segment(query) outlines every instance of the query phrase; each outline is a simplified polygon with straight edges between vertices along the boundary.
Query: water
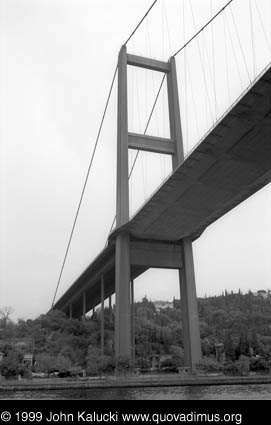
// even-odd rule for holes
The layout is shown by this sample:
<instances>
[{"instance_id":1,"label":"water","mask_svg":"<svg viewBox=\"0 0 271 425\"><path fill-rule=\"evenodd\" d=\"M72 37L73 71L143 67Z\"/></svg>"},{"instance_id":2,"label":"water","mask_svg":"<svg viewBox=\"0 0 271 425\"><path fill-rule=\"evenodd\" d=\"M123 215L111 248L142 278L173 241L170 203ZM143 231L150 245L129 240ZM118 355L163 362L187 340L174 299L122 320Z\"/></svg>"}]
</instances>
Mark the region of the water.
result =
<instances>
[{"instance_id":1,"label":"water","mask_svg":"<svg viewBox=\"0 0 271 425\"><path fill-rule=\"evenodd\" d=\"M51 399L73 400L77 399L88 400L175 400L230 400L236 399L238 400L249 399L253 400L260 399L271 400L271 384L253 385L244 385L192 386L143 388L125 388L103 389L86 389L33 391L0 392L0 399L31 399L35 400L42 399Z\"/></svg>"}]
</instances>

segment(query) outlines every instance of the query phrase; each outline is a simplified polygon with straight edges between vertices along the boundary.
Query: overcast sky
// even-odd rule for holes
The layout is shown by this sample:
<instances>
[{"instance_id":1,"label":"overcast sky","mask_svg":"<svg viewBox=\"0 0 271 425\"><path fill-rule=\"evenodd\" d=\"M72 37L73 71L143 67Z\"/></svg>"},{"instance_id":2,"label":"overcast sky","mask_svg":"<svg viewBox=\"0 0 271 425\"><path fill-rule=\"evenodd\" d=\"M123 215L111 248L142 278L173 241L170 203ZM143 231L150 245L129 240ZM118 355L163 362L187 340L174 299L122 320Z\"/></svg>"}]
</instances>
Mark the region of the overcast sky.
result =
<instances>
[{"instance_id":1,"label":"overcast sky","mask_svg":"<svg viewBox=\"0 0 271 425\"><path fill-rule=\"evenodd\" d=\"M90 158L120 48L151 3L146 0L0 0L0 148L0 306L13 306L13 317L32 318L47 311L50 307ZM176 58L185 153L189 152L209 128L271 60L271 2L267 0L254 0L251 9L249 0L234 0L231 11L226 11L196 40ZM255 290L271 288L271 189L269 185L209 227L193 245L198 295L218 294L225 290ZM115 213L116 131L116 89L115 85L73 240L59 289L58 297L65 291L103 248ZM148 18L128 44L129 52L166 60L205 22L226 2L220 0L159 0ZM162 76L144 70L129 69L129 127L131 131L143 131ZM170 172L170 162L158 154L141 154L130 184L131 215ZM141 299L145 294L152 299L171 299L179 296L177 272L156 270L147 272L135 282L135 299ZM148 132L162 136L168 134L166 89L163 89ZM129 153L132 162L135 153Z\"/></svg>"}]
</instances>

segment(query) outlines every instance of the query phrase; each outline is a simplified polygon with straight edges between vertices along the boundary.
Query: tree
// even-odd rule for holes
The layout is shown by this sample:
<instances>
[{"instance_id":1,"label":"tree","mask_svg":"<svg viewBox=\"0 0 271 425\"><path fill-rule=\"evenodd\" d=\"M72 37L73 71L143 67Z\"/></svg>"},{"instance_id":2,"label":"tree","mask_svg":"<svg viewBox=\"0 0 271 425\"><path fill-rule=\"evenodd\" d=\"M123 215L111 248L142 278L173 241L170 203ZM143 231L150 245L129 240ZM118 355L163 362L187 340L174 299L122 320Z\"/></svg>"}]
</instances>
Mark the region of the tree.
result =
<instances>
[{"instance_id":1,"label":"tree","mask_svg":"<svg viewBox=\"0 0 271 425\"><path fill-rule=\"evenodd\" d=\"M116 364L115 360L112 356L104 355L102 359L101 366L101 368L102 372L111 373L115 370L115 366Z\"/></svg>"},{"instance_id":2,"label":"tree","mask_svg":"<svg viewBox=\"0 0 271 425\"><path fill-rule=\"evenodd\" d=\"M44 315L40 316L39 320L40 322L41 327L45 329L49 332L63 330L67 324L68 320L66 317L64 312L57 310L51 310L51 311Z\"/></svg>"},{"instance_id":3,"label":"tree","mask_svg":"<svg viewBox=\"0 0 271 425\"><path fill-rule=\"evenodd\" d=\"M270 361L266 361L265 359L261 358L255 358L251 360L250 365L250 370L254 372L263 373L269 373L271 369L271 366Z\"/></svg>"},{"instance_id":4,"label":"tree","mask_svg":"<svg viewBox=\"0 0 271 425\"><path fill-rule=\"evenodd\" d=\"M247 356L250 354L249 351L249 344L247 331L245 332L244 330L240 336L239 343L236 351L237 355L237 358L241 356L242 355Z\"/></svg>"},{"instance_id":5,"label":"tree","mask_svg":"<svg viewBox=\"0 0 271 425\"><path fill-rule=\"evenodd\" d=\"M45 353L36 356L35 371L37 372L41 372L46 373L48 374L57 370L57 364L55 356L53 356L50 354Z\"/></svg>"},{"instance_id":6,"label":"tree","mask_svg":"<svg viewBox=\"0 0 271 425\"><path fill-rule=\"evenodd\" d=\"M129 357L123 356L119 356L117 360L117 361L116 365L118 373L123 374L124 374L125 377L127 373L130 370L131 366L131 361Z\"/></svg>"},{"instance_id":7,"label":"tree","mask_svg":"<svg viewBox=\"0 0 271 425\"><path fill-rule=\"evenodd\" d=\"M1 364L0 365L1 375L7 378L14 378L20 373L21 369L21 359L19 355L14 351L10 351L2 360Z\"/></svg>"},{"instance_id":8,"label":"tree","mask_svg":"<svg viewBox=\"0 0 271 425\"><path fill-rule=\"evenodd\" d=\"M178 346L172 345L169 351L172 356L173 361L176 366L179 367L184 365L184 352L182 348Z\"/></svg>"},{"instance_id":9,"label":"tree","mask_svg":"<svg viewBox=\"0 0 271 425\"><path fill-rule=\"evenodd\" d=\"M177 372L178 369L177 369L179 365L178 366L176 358L170 357L168 357L160 361L160 367L163 372Z\"/></svg>"},{"instance_id":10,"label":"tree","mask_svg":"<svg viewBox=\"0 0 271 425\"><path fill-rule=\"evenodd\" d=\"M236 362L228 361L224 366L224 367L223 371L225 375L238 375L238 368L236 364Z\"/></svg>"},{"instance_id":11,"label":"tree","mask_svg":"<svg viewBox=\"0 0 271 425\"><path fill-rule=\"evenodd\" d=\"M259 349L259 344L257 334L255 329L253 329L251 336L251 346L255 353L256 351L257 353L258 347Z\"/></svg>"},{"instance_id":12,"label":"tree","mask_svg":"<svg viewBox=\"0 0 271 425\"><path fill-rule=\"evenodd\" d=\"M231 334L230 332L227 332L224 339L224 347L225 355L227 360L234 361L235 359L235 352L232 339Z\"/></svg>"},{"instance_id":13,"label":"tree","mask_svg":"<svg viewBox=\"0 0 271 425\"><path fill-rule=\"evenodd\" d=\"M199 370L202 370L205 374L208 373L217 373L222 371L223 367L216 359L208 357L204 357L196 366Z\"/></svg>"},{"instance_id":14,"label":"tree","mask_svg":"<svg viewBox=\"0 0 271 425\"><path fill-rule=\"evenodd\" d=\"M56 359L56 362L55 367L57 371L61 373L65 373L69 371L71 367L71 363L69 359L60 354L59 354Z\"/></svg>"},{"instance_id":15,"label":"tree","mask_svg":"<svg viewBox=\"0 0 271 425\"><path fill-rule=\"evenodd\" d=\"M95 347L89 347L87 356L86 361L86 367L87 375L93 376L97 375L100 371L101 367L101 353L99 349Z\"/></svg>"},{"instance_id":16,"label":"tree","mask_svg":"<svg viewBox=\"0 0 271 425\"><path fill-rule=\"evenodd\" d=\"M13 312L13 311L12 307L8 306L6 306L1 308L0 309L0 321L3 327L4 329L10 320L10 317Z\"/></svg>"},{"instance_id":17,"label":"tree","mask_svg":"<svg viewBox=\"0 0 271 425\"><path fill-rule=\"evenodd\" d=\"M228 316L225 310L223 309L219 309L212 311L210 315L208 317L208 321L210 325L213 325L215 323L218 328L222 328L225 327L226 321L227 323Z\"/></svg>"},{"instance_id":18,"label":"tree","mask_svg":"<svg viewBox=\"0 0 271 425\"><path fill-rule=\"evenodd\" d=\"M246 375L249 373L250 367L250 358L247 357L243 355L242 354L236 363L236 365L238 369L238 374L242 375Z\"/></svg>"}]
</instances>

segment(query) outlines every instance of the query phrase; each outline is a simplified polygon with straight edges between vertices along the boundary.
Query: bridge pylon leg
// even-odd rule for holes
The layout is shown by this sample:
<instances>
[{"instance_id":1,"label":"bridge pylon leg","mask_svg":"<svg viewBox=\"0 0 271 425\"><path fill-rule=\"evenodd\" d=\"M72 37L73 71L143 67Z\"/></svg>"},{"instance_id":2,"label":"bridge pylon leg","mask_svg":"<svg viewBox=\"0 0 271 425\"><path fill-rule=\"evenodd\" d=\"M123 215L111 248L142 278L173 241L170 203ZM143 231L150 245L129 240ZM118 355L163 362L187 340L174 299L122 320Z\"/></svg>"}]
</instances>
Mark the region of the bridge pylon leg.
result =
<instances>
[{"instance_id":1,"label":"bridge pylon leg","mask_svg":"<svg viewBox=\"0 0 271 425\"><path fill-rule=\"evenodd\" d=\"M104 354L104 344L105 340L104 335L105 324L104 319L104 276L102 276L101 281L101 355L103 358Z\"/></svg>"},{"instance_id":2,"label":"bridge pylon leg","mask_svg":"<svg viewBox=\"0 0 271 425\"><path fill-rule=\"evenodd\" d=\"M112 321L112 298L110 294L109 299L109 322L111 325Z\"/></svg>"},{"instance_id":3,"label":"bridge pylon leg","mask_svg":"<svg viewBox=\"0 0 271 425\"><path fill-rule=\"evenodd\" d=\"M184 349L184 357L185 365L192 368L202 359L198 310L195 278L193 257L192 244L191 240L183 240L183 268L179 270L179 274L181 298L181 303L183 327Z\"/></svg>"},{"instance_id":4,"label":"bridge pylon leg","mask_svg":"<svg viewBox=\"0 0 271 425\"><path fill-rule=\"evenodd\" d=\"M132 368L134 368L135 362L135 328L134 309L134 281L135 280L131 279L131 341L132 359Z\"/></svg>"},{"instance_id":5,"label":"bridge pylon leg","mask_svg":"<svg viewBox=\"0 0 271 425\"><path fill-rule=\"evenodd\" d=\"M130 293L130 242L129 234L122 233L116 237L116 304L115 327L115 356L117 361L120 357L122 358L131 359L131 316Z\"/></svg>"},{"instance_id":6,"label":"bridge pylon leg","mask_svg":"<svg viewBox=\"0 0 271 425\"><path fill-rule=\"evenodd\" d=\"M130 294L130 237L128 233L122 232L116 237L115 272L116 311L115 320L115 356L117 361L121 357L131 360L131 317ZM117 137L117 194L116 223L117 227L121 226L129 220L129 183L128 168L129 164L128 157L128 115L127 82L127 48L123 45L119 53L118 64L118 114Z\"/></svg>"}]
</instances>

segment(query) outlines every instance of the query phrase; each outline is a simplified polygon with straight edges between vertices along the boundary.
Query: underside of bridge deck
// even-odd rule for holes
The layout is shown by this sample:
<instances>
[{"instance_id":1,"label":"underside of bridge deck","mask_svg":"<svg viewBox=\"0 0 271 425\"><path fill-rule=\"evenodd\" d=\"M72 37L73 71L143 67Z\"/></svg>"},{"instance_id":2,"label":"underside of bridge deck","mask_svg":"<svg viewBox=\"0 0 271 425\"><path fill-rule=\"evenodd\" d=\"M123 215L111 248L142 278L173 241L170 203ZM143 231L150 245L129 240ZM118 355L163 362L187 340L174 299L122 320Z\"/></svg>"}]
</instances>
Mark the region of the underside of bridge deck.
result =
<instances>
[{"instance_id":1,"label":"underside of bridge deck","mask_svg":"<svg viewBox=\"0 0 271 425\"><path fill-rule=\"evenodd\" d=\"M176 241L189 237L195 241L209 225L249 197L265 185L270 182L271 162L271 71L270 66L258 79L209 132L189 155L150 198L128 223L114 231L110 238L114 239L119 231L127 230L133 237Z\"/></svg>"},{"instance_id":2,"label":"underside of bridge deck","mask_svg":"<svg viewBox=\"0 0 271 425\"><path fill-rule=\"evenodd\" d=\"M86 307L87 311L100 303L100 281L103 274L105 281L105 298L115 292L115 238L118 233L125 230L131 235L133 245L131 275L133 280L149 268L142 264L142 259L151 254L149 250L154 241L159 239L154 251L159 253L152 258L164 257L163 245L166 253L169 248L173 251L185 236L195 240L212 223L270 182L271 172L271 71L269 67L203 139L194 150L153 195L150 199L130 221L120 228L116 229L110 236L108 245L55 304L53 308L68 311L69 305L73 303L73 316L80 317L83 312L82 301L84 291L86 295ZM154 264L149 267L156 267L160 264ZM138 264L133 264L135 257ZM171 267L175 261L173 257Z\"/></svg>"},{"instance_id":3,"label":"underside of bridge deck","mask_svg":"<svg viewBox=\"0 0 271 425\"><path fill-rule=\"evenodd\" d=\"M59 309L66 312L68 316L70 313L69 307L72 303L72 317L79 318L83 316L84 310L89 311L101 303L101 277L104 276L105 299L115 293L115 245L113 241L93 262L61 298L55 305L53 309ZM130 246L131 279L134 280L150 268L160 268L177 269L182 265L181 245L178 243L142 240L131 239Z\"/></svg>"}]
</instances>

